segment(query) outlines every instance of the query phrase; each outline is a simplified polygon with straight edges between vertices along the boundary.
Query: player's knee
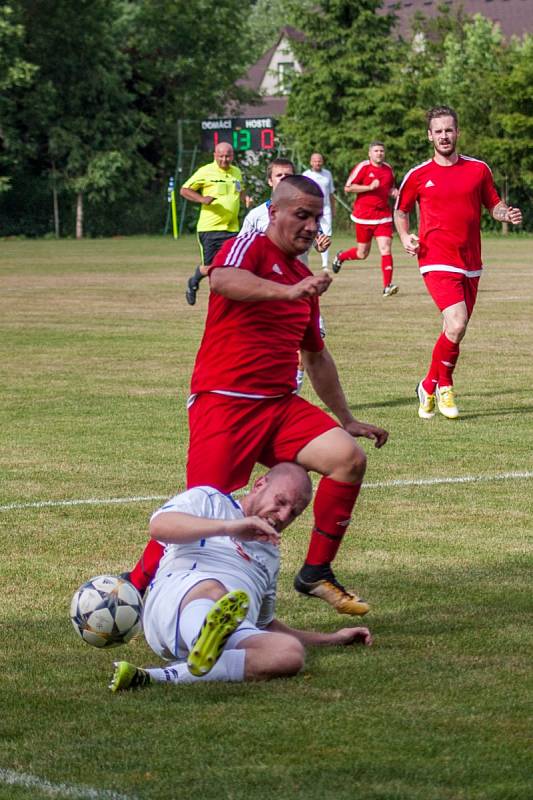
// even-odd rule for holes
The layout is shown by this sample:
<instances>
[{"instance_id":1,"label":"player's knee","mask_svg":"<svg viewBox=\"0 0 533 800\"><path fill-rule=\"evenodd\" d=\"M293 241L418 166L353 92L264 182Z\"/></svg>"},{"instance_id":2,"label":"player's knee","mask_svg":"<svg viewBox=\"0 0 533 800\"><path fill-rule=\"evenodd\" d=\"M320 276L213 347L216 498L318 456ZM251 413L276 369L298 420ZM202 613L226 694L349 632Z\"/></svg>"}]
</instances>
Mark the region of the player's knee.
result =
<instances>
[{"instance_id":1,"label":"player's knee","mask_svg":"<svg viewBox=\"0 0 533 800\"><path fill-rule=\"evenodd\" d=\"M274 669L274 674L278 677L287 677L295 675L303 668L305 659L305 653L303 645L297 639L292 636L283 634L283 638L279 643L276 662Z\"/></svg>"},{"instance_id":2,"label":"player's knee","mask_svg":"<svg viewBox=\"0 0 533 800\"><path fill-rule=\"evenodd\" d=\"M350 474L350 479L358 481L363 479L366 470L367 458L365 451L352 439L350 451L346 454L344 468Z\"/></svg>"},{"instance_id":3,"label":"player's knee","mask_svg":"<svg viewBox=\"0 0 533 800\"><path fill-rule=\"evenodd\" d=\"M359 261L360 260L365 260L368 256L370 251L366 248L359 248L357 253Z\"/></svg>"}]
</instances>

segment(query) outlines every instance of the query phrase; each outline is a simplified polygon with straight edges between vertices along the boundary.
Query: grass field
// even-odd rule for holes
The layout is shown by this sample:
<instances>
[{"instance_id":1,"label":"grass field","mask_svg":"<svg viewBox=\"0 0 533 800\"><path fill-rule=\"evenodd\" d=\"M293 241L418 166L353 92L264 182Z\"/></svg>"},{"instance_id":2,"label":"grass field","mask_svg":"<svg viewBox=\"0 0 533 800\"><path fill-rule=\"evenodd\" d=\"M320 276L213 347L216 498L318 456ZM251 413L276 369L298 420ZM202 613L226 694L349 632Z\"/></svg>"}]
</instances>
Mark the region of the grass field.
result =
<instances>
[{"instance_id":1,"label":"grass field","mask_svg":"<svg viewBox=\"0 0 533 800\"><path fill-rule=\"evenodd\" d=\"M484 243L488 268L456 374L461 419L419 421L413 388L425 370L440 321L413 263L396 250L398 295L383 301L377 255L357 266L345 266L322 301L329 342L355 416L389 428L391 442L380 452L369 446L368 482L337 562L338 576L372 602L368 623L376 637L374 648L312 651L300 677L266 684L163 687L113 697L106 688L113 659L123 657L140 664L156 663L143 640L105 653L79 642L68 619L69 600L76 586L95 573L120 572L135 562L145 542L147 519L160 500L183 488L187 433L185 398L206 309L207 287L203 283L196 308L188 308L183 295L185 280L197 256L192 236L177 243L165 238L72 242L6 241L1 247L2 437L0 660L0 799L57 798L189 800L530 800L533 794L528 736L531 732L531 526L533 505L533 359L533 289L530 238L489 239ZM307 547L310 511L285 535L278 616L292 625L332 630L347 623L324 605L295 595L290 585Z\"/></svg>"}]
</instances>

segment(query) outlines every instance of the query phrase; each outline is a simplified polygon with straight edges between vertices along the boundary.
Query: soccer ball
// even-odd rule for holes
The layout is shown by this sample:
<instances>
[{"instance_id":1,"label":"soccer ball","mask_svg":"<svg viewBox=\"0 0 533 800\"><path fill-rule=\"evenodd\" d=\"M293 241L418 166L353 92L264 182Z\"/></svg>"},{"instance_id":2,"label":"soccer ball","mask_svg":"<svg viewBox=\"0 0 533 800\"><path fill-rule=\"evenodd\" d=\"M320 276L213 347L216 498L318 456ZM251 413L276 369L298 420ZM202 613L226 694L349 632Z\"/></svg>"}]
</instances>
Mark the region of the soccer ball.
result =
<instances>
[{"instance_id":1,"label":"soccer ball","mask_svg":"<svg viewBox=\"0 0 533 800\"><path fill-rule=\"evenodd\" d=\"M75 593L72 599L70 609L70 617L75 630L85 642L99 648L107 648L125 644L142 630L142 599L136 588L126 580L117 576L103 575L92 578L81 586Z\"/></svg>"}]
</instances>

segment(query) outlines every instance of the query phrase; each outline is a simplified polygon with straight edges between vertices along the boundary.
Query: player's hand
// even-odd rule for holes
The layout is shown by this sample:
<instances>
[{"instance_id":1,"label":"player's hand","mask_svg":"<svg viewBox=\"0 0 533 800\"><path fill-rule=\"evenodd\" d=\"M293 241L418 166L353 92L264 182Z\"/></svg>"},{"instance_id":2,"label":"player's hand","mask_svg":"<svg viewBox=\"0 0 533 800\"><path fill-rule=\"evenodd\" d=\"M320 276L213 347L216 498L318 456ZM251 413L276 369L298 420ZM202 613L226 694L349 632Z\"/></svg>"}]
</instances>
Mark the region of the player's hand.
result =
<instances>
[{"instance_id":1,"label":"player's hand","mask_svg":"<svg viewBox=\"0 0 533 800\"><path fill-rule=\"evenodd\" d=\"M419 237L415 234L408 234L403 236L401 240L404 248L407 253L412 256L416 255L418 251L420 246L420 242Z\"/></svg>"},{"instance_id":2,"label":"player's hand","mask_svg":"<svg viewBox=\"0 0 533 800\"><path fill-rule=\"evenodd\" d=\"M243 541L257 541L272 544L278 546L281 538L280 534L270 523L258 516L251 516L240 519L228 521L225 526L225 531L228 536Z\"/></svg>"},{"instance_id":3,"label":"player's hand","mask_svg":"<svg viewBox=\"0 0 533 800\"><path fill-rule=\"evenodd\" d=\"M360 644L364 646L371 646L373 642L372 636L368 628L364 627L357 627L353 628L344 628L332 634L332 644L343 645Z\"/></svg>"},{"instance_id":4,"label":"player's hand","mask_svg":"<svg viewBox=\"0 0 533 800\"><path fill-rule=\"evenodd\" d=\"M314 245L315 249L319 252L323 252L329 248L331 244L331 236L324 234L318 234L314 241Z\"/></svg>"},{"instance_id":5,"label":"player's hand","mask_svg":"<svg viewBox=\"0 0 533 800\"><path fill-rule=\"evenodd\" d=\"M389 195L392 199L396 199L399 193L399 192L398 188L392 188L389 193Z\"/></svg>"},{"instance_id":6,"label":"player's hand","mask_svg":"<svg viewBox=\"0 0 533 800\"><path fill-rule=\"evenodd\" d=\"M369 186L370 190L372 190L376 189L380 186L380 182L379 179L375 178L370 184Z\"/></svg>"},{"instance_id":7,"label":"player's hand","mask_svg":"<svg viewBox=\"0 0 533 800\"><path fill-rule=\"evenodd\" d=\"M307 277L295 284L287 287L287 291L288 299L293 300L318 296L322 295L328 288L332 281L331 275L323 270L321 274Z\"/></svg>"},{"instance_id":8,"label":"player's hand","mask_svg":"<svg viewBox=\"0 0 533 800\"><path fill-rule=\"evenodd\" d=\"M514 225L518 225L522 223L522 213L520 209L513 207L509 207L507 211L507 215L508 221Z\"/></svg>"},{"instance_id":9,"label":"player's hand","mask_svg":"<svg viewBox=\"0 0 533 800\"><path fill-rule=\"evenodd\" d=\"M344 426L345 430L355 438L360 437L364 437L373 440L376 448L380 448L388 441L388 431L385 430L373 425L353 420L353 421Z\"/></svg>"},{"instance_id":10,"label":"player's hand","mask_svg":"<svg viewBox=\"0 0 533 800\"><path fill-rule=\"evenodd\" d=\"M202 199L202 204L207 205L211 204L215 199L214 197L208 195L204 195Z\"/></svg>"}]
</instances>

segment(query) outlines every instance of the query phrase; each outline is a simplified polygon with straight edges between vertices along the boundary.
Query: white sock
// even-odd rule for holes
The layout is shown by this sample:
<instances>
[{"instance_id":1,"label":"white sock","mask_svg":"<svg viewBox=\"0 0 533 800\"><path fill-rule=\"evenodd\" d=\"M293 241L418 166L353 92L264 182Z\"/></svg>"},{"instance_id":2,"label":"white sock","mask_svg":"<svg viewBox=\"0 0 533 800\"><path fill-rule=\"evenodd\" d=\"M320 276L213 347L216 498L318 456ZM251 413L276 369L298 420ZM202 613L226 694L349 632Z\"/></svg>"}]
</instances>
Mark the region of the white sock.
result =
<instances>
[{"instance_id":1,"label":"white sock","mask_svg":"<svg viewBox=\"0 0 533 800\"><path fill-rule=\"evenodd\" d=\"M214 666L208 674L200 677L192 675L189 671L186 663L174 663L164 668L149 668L145 670L154 682L180 684L211 681L228 682L240 682L244 681L245 659L246 654L244 649L224 650Z\"/></svg>"},{"instance_id":2,"label":"white sock","mask_svg":"<svg viewBox=\"0 0 533 800\"><path fill-rule=\"evenodd\" d=\"M190 602L180 611L179 620L179 633L189 651L190 651L194 642L197 638L200 632L202 625L207 614L216 602L208 598L200 598Z\"/></svg>"}]
</instances>

